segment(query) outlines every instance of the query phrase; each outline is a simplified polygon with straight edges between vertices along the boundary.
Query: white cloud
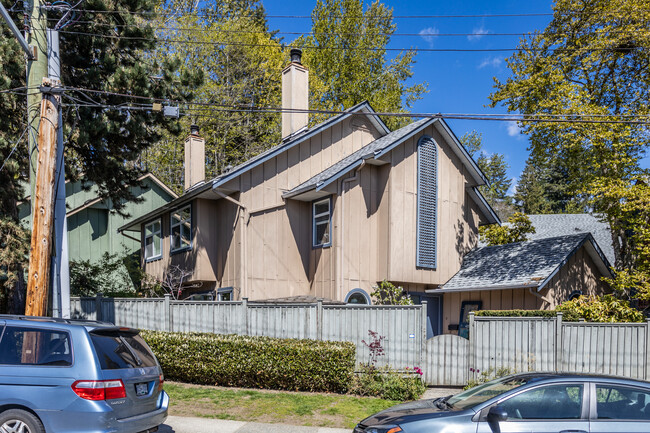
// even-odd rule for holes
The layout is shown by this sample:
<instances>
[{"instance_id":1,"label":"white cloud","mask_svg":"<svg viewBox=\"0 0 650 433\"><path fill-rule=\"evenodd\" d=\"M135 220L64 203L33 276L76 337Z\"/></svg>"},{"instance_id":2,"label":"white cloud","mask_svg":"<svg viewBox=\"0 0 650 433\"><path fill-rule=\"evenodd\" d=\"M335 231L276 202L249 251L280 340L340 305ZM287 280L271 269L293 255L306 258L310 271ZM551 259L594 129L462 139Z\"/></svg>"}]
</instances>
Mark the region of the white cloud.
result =
<instances>
[{"instance_id":1,"label":"white cloud","mask_svg":"<svg viewBox=\"0 0 650 433\"><path fill-rule=\"evenodd\" d=\"M488 57L484 59L483 59L481 63L479 64L478 69L481 69L489 66L492 67L496 68L500 67L503 61L503 57Z\"/></svg>"},{"instance_id":2,"label":"white cloud","mask_svg":"<svg viewBox=\"0 0 650 433\"><path fill-rule=\"evenodd\" d=\"M480 40L482 38L490 32L490 31L481 26L480 28L474 28L472 34L467 36L467 39L472 42Z\"/></svg>"},{"instance_id":3,"label":"white cloud","mask_svg":"<svg viewBox=\"0 0 650 433\"><path fill-rule=\"evenodd\" d=\"M517 124L517 122L511 121L512 122L507 122L507 132L509 136L514 137L520 136L521 132L521 130Z\"/></svg>"},{"instance_id":4,"label":"white cloud","mask_svg":"<svg viewBox=\"0 0 650 433\"><path fill-rule=\"evenodd\" d=\"M438 29L434 27L427 27L429 28L422 29L419 33L420 36L431 46L433 46L434 41L439 33Z\"/></svg>"}]
</instances>

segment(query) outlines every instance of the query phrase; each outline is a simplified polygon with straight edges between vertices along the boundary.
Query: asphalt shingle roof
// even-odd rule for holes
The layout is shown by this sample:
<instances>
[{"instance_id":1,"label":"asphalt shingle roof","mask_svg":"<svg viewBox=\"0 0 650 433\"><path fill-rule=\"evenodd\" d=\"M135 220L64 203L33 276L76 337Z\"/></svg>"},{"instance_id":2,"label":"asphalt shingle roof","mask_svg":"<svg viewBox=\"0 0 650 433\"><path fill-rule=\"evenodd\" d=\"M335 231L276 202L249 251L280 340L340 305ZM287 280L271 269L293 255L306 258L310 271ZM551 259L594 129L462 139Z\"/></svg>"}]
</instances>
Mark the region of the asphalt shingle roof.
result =
<instances>
[{"instance_id":1,"label":"asphalt shingle roof","mask_svg":"<svg viewBox=\"0 0 650 433\"><path fill-rule=\"evenodd\" d=\"M611 266L615 264L615 258L610 229L608 223L600 221L597 216L589 214L547 214L543 215L528 215L532 223L536 230L536 233L527 235L529 240L533 240L588 232L592 235Z\"/></svg>"},{"instance_id":2,"label":"asphalt shingle roof","mask_svg":"<svg viewBox=\"0 0 650 433\"><path fill-rule=\"evenodd\" d=\"M584 242L591 238L589 233L575 234L496 246L488 246L480 247L472 251L465 256L460 270L441 288L447 290L492 289L522 287L537 287L571 256Z\"/></svg>"},{"instance_id":3,"label":"asphalt shingle roof","mask_svg":"<svg viewBox=\"0 0 650 433\"><path fill-rule=\"evenodd\" d=\"M390 133L372 142L334 164L286 193L287 196L291 196L303 191L307 191L317 187L323 182L329 179L344 170L355 162L359 160L364 156L380 152L387 147L411 133L433 119L425 118Z\"/></svg>"}]
</instances>

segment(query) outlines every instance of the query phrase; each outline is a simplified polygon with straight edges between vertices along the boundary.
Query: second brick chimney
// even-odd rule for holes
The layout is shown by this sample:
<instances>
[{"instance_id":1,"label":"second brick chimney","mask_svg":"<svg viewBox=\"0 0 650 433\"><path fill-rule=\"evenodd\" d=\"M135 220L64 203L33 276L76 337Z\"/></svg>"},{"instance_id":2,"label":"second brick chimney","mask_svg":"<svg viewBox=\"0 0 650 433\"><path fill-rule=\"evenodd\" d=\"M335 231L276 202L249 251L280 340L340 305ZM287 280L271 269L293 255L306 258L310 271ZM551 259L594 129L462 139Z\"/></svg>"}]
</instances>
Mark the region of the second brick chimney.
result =
<instances>
[{"instance_id":1,"label":"second brick chimney","mask_svg":"<svg viewBox=\"0 0 650 433\"><path fill-rule=\"evenodd\" d=\"M308 125L308 119L309 97L308 70L301 63L302 50L298 49L292 49L290 53L291 57L291 62L282 72L282 108L287 111L282 111L282 137L283 139L300 130ZM299 110L295 113L293 110Z\"/></svg>"},{"instance_id":2,"label":"second brick chimney","mask_svg":"<svg viewBox=\"0 0 650 433\"><path fill-rule=\"evenodd\" d=\"M184 150L185 155L184 162L184 191L199 183L205 181L205 140L199 136L199 127L196 125L191 125L190 130L190 134L185 141Z\"/></svg>"}]
</instances>

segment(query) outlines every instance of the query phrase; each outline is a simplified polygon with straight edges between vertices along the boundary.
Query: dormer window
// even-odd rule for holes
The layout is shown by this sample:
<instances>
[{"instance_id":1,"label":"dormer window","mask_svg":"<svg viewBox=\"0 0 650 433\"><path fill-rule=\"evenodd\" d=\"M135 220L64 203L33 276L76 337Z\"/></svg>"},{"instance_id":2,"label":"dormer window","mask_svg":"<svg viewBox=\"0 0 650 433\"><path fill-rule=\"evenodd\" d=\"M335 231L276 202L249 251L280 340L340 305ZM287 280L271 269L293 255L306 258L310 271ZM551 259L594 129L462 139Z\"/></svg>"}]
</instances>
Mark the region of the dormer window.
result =
<instances>
[{"instance_id":1,"label":"dormer window","mask_svg":"<svg viewBox=\"0 0 650 433\"><path fill-rule=\"evenodd\" d=\"M191 230L192 226L191 215L191 204L178 209L171 213L170 219L171 225L170 234L171 232L171 252L182 251L191 248Z\"/></svg>"},{"instance_id":2,"label":"dormer window","mask_svg":"<svg viewBox=\"0 0 650 433\"><path fill-rule=\"evenodd\" d=\"M331 245L331 201L329 198L312 203L313 227L313 247L326 247Z\"/></svg>"}]
</instances>

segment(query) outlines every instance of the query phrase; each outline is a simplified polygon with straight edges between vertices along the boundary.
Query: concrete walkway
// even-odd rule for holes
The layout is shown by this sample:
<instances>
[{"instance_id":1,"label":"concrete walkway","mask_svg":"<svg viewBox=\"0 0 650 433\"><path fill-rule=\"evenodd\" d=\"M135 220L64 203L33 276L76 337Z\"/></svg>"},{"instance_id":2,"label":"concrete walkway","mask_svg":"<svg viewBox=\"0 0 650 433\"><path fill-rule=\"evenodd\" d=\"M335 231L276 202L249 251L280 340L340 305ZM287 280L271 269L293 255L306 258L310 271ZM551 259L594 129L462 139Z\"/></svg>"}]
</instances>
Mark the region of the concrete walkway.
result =
<instances>
[{"instance_id":1,"label":"concrete walkway","mask_svg":"<svg viewBox=\"0 0 650 433\"><path fill-rule=\"evenodd\" d=\"M272 424L238 421L187 417L169 416L166 422L158 431L160 433L350 433L351 429L343 429L319 427L301 426L282 424ZM455 394L461 391L461 388L439 388L428 388L422 398L425 399L431 399Z\"/></svg>"},{"instance_id":2,"label":"concrete walkway","mask_svg":"<svg viewBox=\"0 0 650 433\"><path fill-rule=\"evenodd\" d=\"M318 427L298 426L282 424L271 424L213 419L169 416L165 424L159 428L158 433L350 433L351 429L341 429Z\"/></svg>"}]
</instances>

